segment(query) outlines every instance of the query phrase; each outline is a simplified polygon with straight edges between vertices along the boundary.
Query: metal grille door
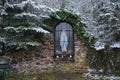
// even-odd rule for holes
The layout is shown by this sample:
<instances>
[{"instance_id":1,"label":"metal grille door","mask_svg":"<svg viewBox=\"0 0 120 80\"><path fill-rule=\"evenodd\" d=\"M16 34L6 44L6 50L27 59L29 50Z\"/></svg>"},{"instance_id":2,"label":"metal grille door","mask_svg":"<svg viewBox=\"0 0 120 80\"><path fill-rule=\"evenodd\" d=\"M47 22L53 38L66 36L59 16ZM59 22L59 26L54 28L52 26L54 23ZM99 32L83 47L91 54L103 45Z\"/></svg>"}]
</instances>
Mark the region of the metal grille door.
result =
<instances>
[{"instance_id":1,"label":"metal grille door","mask_svg":"<svg viewBox=\"0 0 120 80\"><path fill-rule=\"evenodd\" d=\"M54 44L55 50L55 55L57 58L59 57L66 58L64 57L69 58L67 57L72 58L73 57L74 51L74 41L73 30L71 25L65 22L61 22L63 23L60 23L56 26L55 31L55 46Z\"/></svg>"}]
</instances>

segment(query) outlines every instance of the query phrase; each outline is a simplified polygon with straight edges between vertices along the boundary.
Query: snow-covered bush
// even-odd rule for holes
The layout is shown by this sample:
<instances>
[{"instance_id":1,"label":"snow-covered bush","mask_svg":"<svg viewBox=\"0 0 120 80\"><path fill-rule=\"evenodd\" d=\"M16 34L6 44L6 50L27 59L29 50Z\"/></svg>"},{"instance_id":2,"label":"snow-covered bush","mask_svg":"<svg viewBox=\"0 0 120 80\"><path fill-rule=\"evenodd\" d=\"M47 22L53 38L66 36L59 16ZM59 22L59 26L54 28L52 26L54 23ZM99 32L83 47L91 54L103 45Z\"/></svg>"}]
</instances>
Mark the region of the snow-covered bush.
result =
<instances>
[{"instance_id":1,"label":"snow-covered bush","mask_svg":"<svg viewBox=\"0 0 120 80\"><path fill-rule=\"evenodd\" d=\"M90 67L98 70L101 69L103 69L103 73L101 74L106 75L112 74L117 75L119 75L120 71L119 72L120 62L120 53L119 55L120 47L120 14L119 16L120 12L120 1L118 0L107 0L101 1L99 0L99 2L96 2L93 8L93 17L95 21L95 26L93 27L97 28L97 36L96 36L98 39L95 44L95 46L96 50L93 52L91 52L89 57L90 61ZM98 74L99 74L99 72L95 72ZM96 51L97 50L99 51Z\"/></svg>"},{"instance_id":2,"label":"snow-covered bush","mask_svg":"<svg viewBox=\"0 0 120 80\"><path fill-rule=\"evenodd\" d=\"M3 48L3 44L4 46L4 50L7 51L13 49L17 50L21 49L28 50L30 46L41 46L44 38L44 33L49 33L49 32L45 30L41 27L43 25L41 25L43 20L41 19L48 18L48 14L49 14L53 11L49 8L44 6L36 5L37 4L30 0L26 0L28 1L23 1L22 3L12 4L6 3L3 10L2 9L0 15L1 15L0 19L2 20L2 24L1 22L0 25L2 28L2 32L0 34L0 41L2 44L0 48ZM2 50L1 51L2 53Z\"/></svg>"},{"instance_id":3,"label":"snow-covered bush","mask_svg":"<svg viewBox=\"0 0 120 80\"><path fill-rule=\"evenodd\" d=\"M110 1L104 1L100 2L94 6L93 13L94 16L93 16L96 23L97 31L98 31L97 36L98 40L95 45L95 48L99 50L100 49L101 49L105 48L105 44L109 42L111 47L112 47L113 44L117 42L119 44L120 42L120 36L119 38L120 30L120 14L119 16L120 10L120 2L116 0L115 2L112 2L112 0ZM113 46L115 47L114 48L118 47L118 46ZM119 48L120 46L120 45L119 45ZM104 45L101 45L102 44Z\"/></svg>"}]
</instances>

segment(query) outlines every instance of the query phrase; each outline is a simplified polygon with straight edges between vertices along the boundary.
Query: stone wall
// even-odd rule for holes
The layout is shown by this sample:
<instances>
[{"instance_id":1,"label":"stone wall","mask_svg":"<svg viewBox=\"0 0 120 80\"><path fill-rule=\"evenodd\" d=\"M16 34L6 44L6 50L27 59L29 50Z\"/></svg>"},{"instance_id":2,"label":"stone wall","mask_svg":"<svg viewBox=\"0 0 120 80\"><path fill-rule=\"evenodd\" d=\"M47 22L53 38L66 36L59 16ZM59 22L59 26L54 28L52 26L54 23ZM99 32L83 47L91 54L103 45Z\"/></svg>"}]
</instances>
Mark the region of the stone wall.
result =
<instances>
[{"instance_id":1,"label":"stone wall","mask_svg":"<svg viewBox=\"0 0 120 80\"><path fill-rule=\"evenodd\" d=\"M74 55L75 60L74 62L66 61L54 61L53 57L54 53L54 39L52 34L46 34L46 38L45 40L44 47L43 45L40 49L40 47L36 47L36 48L30 51L30 53L26 53L25 55L25 53L21 51L14 53L14 59L12 55L6 56L10 59L11 63L11 70L12 72L23 73L34 73L49 72L47 73L52 72L72 72L77 73L75 72L79 73L84 72L88 69L88 62L86 56L87 58L87 49L81 41L75 36L75 57Z\"/></svg>"}]
</instances>

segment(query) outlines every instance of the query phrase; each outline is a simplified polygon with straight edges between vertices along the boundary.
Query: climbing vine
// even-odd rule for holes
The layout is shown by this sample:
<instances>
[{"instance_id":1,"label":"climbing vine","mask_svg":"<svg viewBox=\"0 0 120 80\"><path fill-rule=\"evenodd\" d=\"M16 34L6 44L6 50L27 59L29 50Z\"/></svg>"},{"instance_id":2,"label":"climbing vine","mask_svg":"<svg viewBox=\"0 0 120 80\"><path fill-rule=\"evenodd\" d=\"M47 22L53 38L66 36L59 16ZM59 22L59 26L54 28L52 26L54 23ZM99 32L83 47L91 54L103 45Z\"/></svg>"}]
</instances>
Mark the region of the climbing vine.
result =
<instances>
[{"instance_id":1,"label":"climbing vine","mask_svg":"<svg viewBox=\"0 0 120 80\"><path fill-rule=\"evenodd\" d=\"M54 28L58 23L62 22L66 22L72 25L73 27L73 29L78 38L83 41L84 44L89 47L92 48L95 40L95 38L88 33L87 32L85 29L87 27L83 22L82 24L81 19L79 15L75 14L74 14L71 12L64 10L61 10L57 11L50 15L50 18L44 20L44 25L45 23L44 28L45 28L51 32L53 33L54 32Z\"/></svg>"}]
</instances>

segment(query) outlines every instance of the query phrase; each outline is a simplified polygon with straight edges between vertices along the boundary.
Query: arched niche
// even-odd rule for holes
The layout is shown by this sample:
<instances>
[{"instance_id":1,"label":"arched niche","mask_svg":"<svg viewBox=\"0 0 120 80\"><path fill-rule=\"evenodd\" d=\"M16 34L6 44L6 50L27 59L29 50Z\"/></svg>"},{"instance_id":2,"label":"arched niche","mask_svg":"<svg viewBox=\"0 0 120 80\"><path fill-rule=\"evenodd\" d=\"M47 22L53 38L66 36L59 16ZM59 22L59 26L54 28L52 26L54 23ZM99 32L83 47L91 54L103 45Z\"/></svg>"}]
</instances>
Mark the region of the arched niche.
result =
<instances>
[{"instance_id":1,"label":"arched niche","mask_svg":"<svg viewBox=\"0 0 120 80\"><path fill-rule=\"evenodd\" d=\"M54 37L54 54L55 58L63 60L73 60L74 58L74 34L72 26L68 23L66 22L62 22L58 24L57 24L55 28Z\"/></svg>"}]
</instances>

